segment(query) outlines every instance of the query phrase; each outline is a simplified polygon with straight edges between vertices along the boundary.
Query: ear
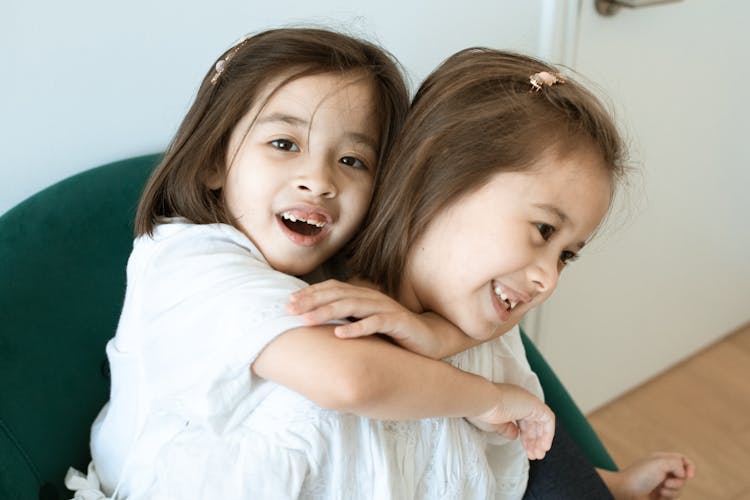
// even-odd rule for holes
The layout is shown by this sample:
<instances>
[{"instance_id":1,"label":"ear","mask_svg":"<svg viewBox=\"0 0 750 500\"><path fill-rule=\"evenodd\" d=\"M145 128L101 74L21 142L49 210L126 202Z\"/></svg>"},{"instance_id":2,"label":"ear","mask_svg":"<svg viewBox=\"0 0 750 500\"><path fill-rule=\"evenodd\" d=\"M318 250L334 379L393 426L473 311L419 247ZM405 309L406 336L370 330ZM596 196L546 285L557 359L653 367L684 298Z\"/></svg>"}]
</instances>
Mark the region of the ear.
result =
<instances>
[{"instance_id":1,"label":"ear","mask_svg":"<svg viewBox=\"0 0 750 500\"><path fill-rule=\"evenodd\" d=\"M225 181L225 174L219 166L215 166L207 171L204 176L204 183L210 190L214 191L223 188Z\"/></svg>"}]
</instances>

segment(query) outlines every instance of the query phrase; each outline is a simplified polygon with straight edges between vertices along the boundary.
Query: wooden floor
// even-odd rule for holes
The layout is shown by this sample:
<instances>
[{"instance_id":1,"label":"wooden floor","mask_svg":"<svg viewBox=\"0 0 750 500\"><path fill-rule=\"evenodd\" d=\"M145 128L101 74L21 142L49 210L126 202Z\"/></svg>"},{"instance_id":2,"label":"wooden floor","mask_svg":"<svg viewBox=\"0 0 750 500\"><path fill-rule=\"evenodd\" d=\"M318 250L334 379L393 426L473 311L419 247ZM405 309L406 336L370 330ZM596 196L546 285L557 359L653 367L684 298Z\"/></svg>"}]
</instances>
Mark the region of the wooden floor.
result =
<instances>
[{"instance_id":1,"label":"wooden floor","mask_svg":"<svg viewBox=\"0 0 750 500\"><path fill-rule=\"evenodd\" d=\"M588 418L617 463L621 467L652 451L679 451L687 455L697 464L697 474L685 489L681 498L691 500L750 500L750 323L740 330L654 379L592 413Z\"/></svg>"}]
</instances>

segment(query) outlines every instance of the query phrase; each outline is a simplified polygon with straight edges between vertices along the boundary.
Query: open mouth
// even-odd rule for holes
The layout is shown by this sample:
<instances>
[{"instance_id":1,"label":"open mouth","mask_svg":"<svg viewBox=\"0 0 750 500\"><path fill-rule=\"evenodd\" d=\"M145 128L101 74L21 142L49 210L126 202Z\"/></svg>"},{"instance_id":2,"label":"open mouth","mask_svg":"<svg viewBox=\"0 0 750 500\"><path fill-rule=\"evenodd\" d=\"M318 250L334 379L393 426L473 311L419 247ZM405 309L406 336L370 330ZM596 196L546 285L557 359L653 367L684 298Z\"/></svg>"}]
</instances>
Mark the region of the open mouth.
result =
<instances>
[{"instance_id":1,"label":"open mouth","mask_svg":"<svg viewBox=\"0 0 750 500\"><path fill-rule=\"evenodd\" d=\"M510 312L517 306L520 301L510 298L502 288L497 282L493 282L493 290L495 294L498 298L501 304L505 306L505 309Z\"/></svg>"},{"instance_id":2,"label":"open mouth","mask_svg":"<svg viewBox=\"0 0 750 500\"><path fill-rule=\"evenodd\" d=\"M325 226L327 225L327 221L323 215L312 213L302 216L299 214L295 214L291 211L287 211L280 214L280 218L282 222L290 231L303 236L314 236L320 234Z\"/></svg>"}]
</instances>

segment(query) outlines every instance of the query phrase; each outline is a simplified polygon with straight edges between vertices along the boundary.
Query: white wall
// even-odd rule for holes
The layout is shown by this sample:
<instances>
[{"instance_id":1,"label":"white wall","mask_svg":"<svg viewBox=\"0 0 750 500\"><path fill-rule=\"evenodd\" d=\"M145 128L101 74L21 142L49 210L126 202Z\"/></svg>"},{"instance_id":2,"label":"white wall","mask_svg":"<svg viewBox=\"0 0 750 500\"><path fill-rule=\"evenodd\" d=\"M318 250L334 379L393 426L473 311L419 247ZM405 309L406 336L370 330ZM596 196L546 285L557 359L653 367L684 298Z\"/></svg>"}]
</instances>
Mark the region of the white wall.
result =
<instances>
[{"instance_id":1,"label":"white wall","mask_svg":"<svg viewBox=\"0 0 750 500\"><path fill-rule=\"evenodd\" d=\"M486 45L537 53L541 0L520 2L509 0L433 0L402 1L294 0L261 1L221 0L133 0L126 2L94 0L3 0L0 9L0 59L3 63L0 96L0 214L33 193L72 174L106 162L163 150L190 104L199 83L217 56L245 33L283 25L315 22L378 40L401 60L417 83L446 56L469 45Z\"/></svg>"},{"instance_id":2,"label":"white wall","mask_svg":"<svg viewBox=\"0 0 750 500\"><path fill-rule=\"evenodd\" d=\"M621 118L634 140L634 159L643 165L644 190L633 194L630 224L607 235L565 274L557 293L528 329L584 410L593 408L663 369L750 318L750 240L749 151L745 146L745 119L750 113L744 85L750 78L746 52L750 37L742 22L750 16L749 3L685 1L649 10L626 11L609 21L594 15L591 0L454 0L310 1L300 0L256 1L132 0L128 3L96 0L3 0L0 6L0 214L33 193L72 174L109 161L163 150L187 109L201 79L218 55L245 33L292 23L313 22L339 28L380 41L402 61L416 84L444 57L468 45L485 45L536 53L574 66L602 86L619 106ZM582 6L581 23L570 11ZM575 34L581 28L577 50Z\"/></svg>"},{"instance_id":3,"label":"white wall","mask_svg":"<svg viewBox=\"0 0 750 500\"><path fill-rule=\"evenodd\" d=\"M598 84L616 106L618 116L632 143L632 160L638 170L620 213L601 237L585 249L581 259L564 272L557 292L542 309L538 345L585 411L595 408L720 338L750 320L750 151L747 140L750 101L744 86L750 79L748 60L750 3L727 0L706 1L686 1L632 10L624 9L611 19L596 15L590 2L584 1L580 19L576 69Z\"/></svg>"}]
</instances>

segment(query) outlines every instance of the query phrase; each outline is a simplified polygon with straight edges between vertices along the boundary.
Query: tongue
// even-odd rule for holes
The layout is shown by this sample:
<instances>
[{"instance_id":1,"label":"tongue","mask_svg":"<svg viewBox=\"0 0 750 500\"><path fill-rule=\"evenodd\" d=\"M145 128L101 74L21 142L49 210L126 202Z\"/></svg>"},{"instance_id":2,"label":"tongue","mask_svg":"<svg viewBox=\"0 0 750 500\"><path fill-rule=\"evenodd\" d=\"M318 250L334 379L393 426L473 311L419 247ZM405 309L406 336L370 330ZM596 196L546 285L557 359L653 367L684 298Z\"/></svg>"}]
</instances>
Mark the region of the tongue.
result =
<instances>
[{"instance_id":1,"label":"tongue","mask_svg":"<svg viewBox=\"0 0 750 500\"><path fill-rule=\"evenodd\" d=\"M284 224L291 230L299 234L307 236L318 234L323 229L303 221L299 221L293 222L286 219L282 219Z\"/></svg>"}]
</instances>

